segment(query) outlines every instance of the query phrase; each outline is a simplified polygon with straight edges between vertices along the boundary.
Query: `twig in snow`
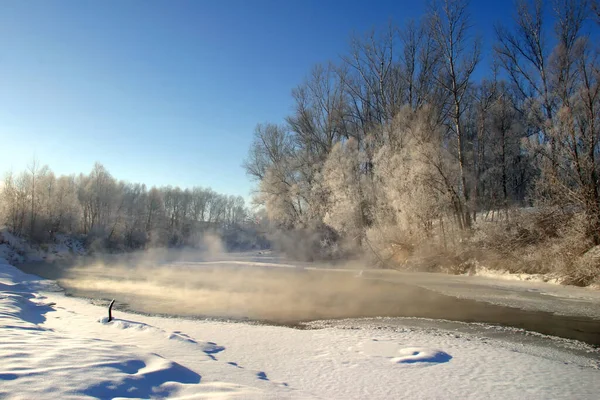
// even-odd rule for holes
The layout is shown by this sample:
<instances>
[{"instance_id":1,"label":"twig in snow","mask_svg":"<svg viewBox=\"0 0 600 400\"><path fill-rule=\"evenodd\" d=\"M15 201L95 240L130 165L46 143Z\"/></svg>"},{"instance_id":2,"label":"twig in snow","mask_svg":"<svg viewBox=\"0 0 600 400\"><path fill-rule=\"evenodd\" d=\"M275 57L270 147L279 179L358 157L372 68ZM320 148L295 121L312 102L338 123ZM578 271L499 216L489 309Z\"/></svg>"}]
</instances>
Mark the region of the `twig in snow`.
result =
<instances>
[{"instance_id":1,"label":"twig in snow","mask_svg":"<svg viewBox=\"0 0 600 400\"><path fill-rule=\"evenodd\" d=\"M112 308L115 302L114 298L110 303L108 309L108 322L111 322L112 320Z\"/></svg>"}]
</instances>

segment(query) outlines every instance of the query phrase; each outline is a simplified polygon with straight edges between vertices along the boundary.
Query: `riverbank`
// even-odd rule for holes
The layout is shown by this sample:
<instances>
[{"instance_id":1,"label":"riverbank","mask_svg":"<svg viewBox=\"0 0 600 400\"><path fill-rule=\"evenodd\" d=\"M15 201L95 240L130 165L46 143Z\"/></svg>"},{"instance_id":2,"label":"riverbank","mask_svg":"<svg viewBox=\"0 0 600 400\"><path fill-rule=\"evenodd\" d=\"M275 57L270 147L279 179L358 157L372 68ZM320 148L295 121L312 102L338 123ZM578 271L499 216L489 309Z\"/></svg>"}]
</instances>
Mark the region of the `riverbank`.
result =
<instances>
[{"instance_id":1,"label":"riverbank","mask_svg":"<svg viewBox=\"0 0 600 400\"><path fill-rule=\"evenodd\" d=\"M576 354L564 348L512 343L477 334L432 328L386 324L386 329L374 324L351 325L324 325L317 329L301 330L282 327L147 316L116 311L114 321L106 322L106 310L83 299L64 296L53 283L25 274L5 263L0 268L0 376L0 396L7 398L157 397L188 398L315 398L342 399L435 398L492 399L595 398L600 388L600 375L597 350L572 342L579 349Z\"/></svg>"}]
</instances>

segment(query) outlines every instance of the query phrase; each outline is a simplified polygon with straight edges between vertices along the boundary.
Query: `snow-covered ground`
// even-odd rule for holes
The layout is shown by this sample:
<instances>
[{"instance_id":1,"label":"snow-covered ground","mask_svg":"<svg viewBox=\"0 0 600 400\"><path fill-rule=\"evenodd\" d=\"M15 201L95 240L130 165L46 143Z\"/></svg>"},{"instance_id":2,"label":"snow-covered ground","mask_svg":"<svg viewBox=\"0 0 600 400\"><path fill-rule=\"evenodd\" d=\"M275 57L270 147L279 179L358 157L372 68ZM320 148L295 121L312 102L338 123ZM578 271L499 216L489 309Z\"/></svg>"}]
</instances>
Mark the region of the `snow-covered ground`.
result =
<instances>
[{"instance_id":1,"label":"snow-covered ground","mask_svg":"<svg viewBox=\"0 0 600 400\"><path fill-rule=\"evenodd\" d=\"M499 279L519 281L542 282L560 285L562 281L556 274L538 274L516 273L512 273L506 270L500 270L490 269L482 266L478 266L464 275L470 276L478 276Z\"/></svg>"},{"instance_id":2,"label":"snow-covered ground","mask_svg":"<svg viewBox=\"0 0 600 400\"><path fill-rule=\"evenodd\" d=\"M314 323L315 329L301 330L283 327L146 316L115 311L115 321L106 322L106 309L83 299L64 296L54 283L26 274L0 261L0 398L30 399L95 397L100 398L217 398L426 399L438 398L559 399L596 399L600 390L600 355L597 350L574 342L570 345L578 351L570 351L564 346L545 346L503 341L458 331L403 325L400 319L394 324L373 320Z\"/></svg>"},{"instance_id":3,"label":"snow-covered ground","mask_svg":"<svg viewBox=\"0 0 600 400\"><path fill-rule=\"evenodd\" d=\"M27 261L52 261L69 258L75 256L82 256L87 254L82 240L63 234L58 234L54 236L53 242L39 246L34 246L26 240L16 236L11 233L5 228L0 228L0 258L13 263L21 263Z\"/></svg>"}]
</instances>

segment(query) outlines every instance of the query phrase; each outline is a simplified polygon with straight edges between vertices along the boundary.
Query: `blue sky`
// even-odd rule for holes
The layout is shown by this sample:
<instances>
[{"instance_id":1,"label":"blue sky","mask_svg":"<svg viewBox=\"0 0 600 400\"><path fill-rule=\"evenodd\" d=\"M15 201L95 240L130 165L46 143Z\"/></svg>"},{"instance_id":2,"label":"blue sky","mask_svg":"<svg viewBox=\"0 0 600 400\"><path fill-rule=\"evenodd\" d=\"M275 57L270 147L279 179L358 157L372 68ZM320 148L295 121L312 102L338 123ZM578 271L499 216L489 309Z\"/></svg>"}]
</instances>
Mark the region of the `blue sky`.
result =
<instances>
[{"instance_id":1,"label":"blue sky","mask_svg":"<svg viewBox=\"0 0 600 400\"><path fill-rule=\"evenodd\" d=\"M33 1L3 0L0 5L0 173L23 170L34 156L59 174L89 172L96 161L103 163L116 178L153 185L208 186L219 192L247 196L252 186L241 167L257 122L281 122L292 108L290 90L301 82L314 64L336 59L347 50L350 35L386 25L391 18L400 23L422 15L426 3L411 1L276 0L166 1L139 0L113 1ZM473 1L471 11L478 32L486 39L492 38L494 22L508 19L514 10L510 1ZM491 51L489 41L484 50Z\"/></svg>"}]
</instances>

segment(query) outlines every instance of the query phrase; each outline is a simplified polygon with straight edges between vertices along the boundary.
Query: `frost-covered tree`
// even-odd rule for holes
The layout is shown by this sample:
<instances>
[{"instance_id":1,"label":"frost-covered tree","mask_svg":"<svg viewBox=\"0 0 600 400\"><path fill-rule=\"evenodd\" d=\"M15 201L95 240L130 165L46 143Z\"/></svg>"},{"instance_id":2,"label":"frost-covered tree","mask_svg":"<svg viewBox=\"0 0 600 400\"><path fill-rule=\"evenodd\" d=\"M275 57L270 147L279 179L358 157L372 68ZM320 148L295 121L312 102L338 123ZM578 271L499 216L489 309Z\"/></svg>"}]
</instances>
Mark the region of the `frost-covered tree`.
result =
<instances>
[{"instance_id":1,"label":"frost-covered tree","mask_svg":"<svg viewBox=\"0 0 600 400\"><path fill-rule=\"evenodd\" d=\"M2 206L5 222L14 233L23 234L25 227L27 215L27 207L28 189L27 180L24 174L16 176L12 173L6 175L2 189Z\"/></svg>"},{"instance_id":2,"label":"frost-covered tree","mask_svg":"<svg viewBox=\"0 0 600 400\"><path fill-rule=\"evenodd\" d=\"M81 234L96 246L106 246L116 249L134 249L152 246L181 245L197 245L205 232L232 237L229 231L246 228L248 224L248 213L243 197L222 195L210 189L200 188L184 189L169 186L160 188L153 187L148 190L144 184L117 181L102 164L96 163L89 175L56 177L49 168L36 166L18 175L7 174L0 190L0 224L5 225L13 232L39 242L51 241L56 234ZM257 243L254 238L235 238L238 247L244 243ZM35 186L31 170L35 171Z\"/></svg>"},{"instance_id":3,"label":"frost-covered tree","mask_svg":"<svg viewBox=\"0 0 600 400\"><path fill-rule=\"evenodd\" d=\"M101 237L105 237L108 233L110 224L116 216L116 209L120 203L120 193L118 189L116 181L103 165L96 163L89 175L80 175L78 185L78 195L83 211L83 232L87 234L92 233Z\"/></svg>"},{"instance_id":4,"label":"frost-covered tree","mask_svg":"<svg viewBox=\"0 0 600 400\"><path fill-rule=\"evenodd\" d=\"M279 224L290 228L304 223L310 188L302 179L301 168L303 164L299 159L295 142L287 127L270 124L256 126L253 142L244 166L249 176L259 181L258 190L254 200L258 205L265 206L269 216Z\"/></svg>"},{"instance_id":5,"label":"frost-covered tree","mask_svg":"<svg viewBox=\"0 0 600 400\"><path fill-rule=\"evenodd\" d=\"M323 221L328 225L359 243L362 242L365 229L371 219L369 205L368 180L362 170L365 164L365 156L360 152L357 141L351 139L345 142L338 142L332 150L323 168L322 174L323 184L328 196L326 210Z\"/></svg>"},{"instance_id":6,"label":"frost-covered tree","mask_svg":"<svg viewBox=\"0 0 600 400\"><path fill-rule=\"evenodd\" d=\"M436 221L451 209L452 201L457 195L457 190L453 180L447 178L456 172L452 169L451 158L441 145L442 133L441 127L435 123L436 117L430 108L424 108L416 112L402 113L403 120L396 134L405 137L404 146L399 150L387 145L382 146L377 155L376 162L376 175L379 188L383 195L383 205L380 201L378 219L380 225L394 224L409 236L430 235Z\"/></svg>"}]
</instances>

